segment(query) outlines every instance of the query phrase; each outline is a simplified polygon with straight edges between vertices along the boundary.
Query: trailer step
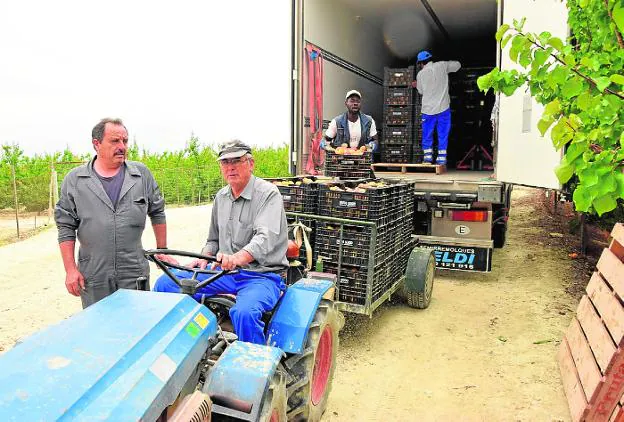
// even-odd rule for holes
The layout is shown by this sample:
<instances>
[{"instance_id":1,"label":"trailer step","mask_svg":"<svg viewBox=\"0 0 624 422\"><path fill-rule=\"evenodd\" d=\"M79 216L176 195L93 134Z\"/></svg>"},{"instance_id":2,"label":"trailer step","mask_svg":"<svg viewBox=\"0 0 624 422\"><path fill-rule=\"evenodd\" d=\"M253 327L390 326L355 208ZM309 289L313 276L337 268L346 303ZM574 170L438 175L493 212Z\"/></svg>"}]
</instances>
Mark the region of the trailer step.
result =
<instances>
[{"instance_id":1,"label":"trailer step","mask_svg":"<svg viewBox=\"0 0 624 422\"><path fill-rule=\"evenodd\" d=\"M428 164L419 164L397 163L376 163L371 165L374 171L385 172L415 173L425 172L430 173L441 174L446 173L446 165Z\"/></svg>"}]
</instances>

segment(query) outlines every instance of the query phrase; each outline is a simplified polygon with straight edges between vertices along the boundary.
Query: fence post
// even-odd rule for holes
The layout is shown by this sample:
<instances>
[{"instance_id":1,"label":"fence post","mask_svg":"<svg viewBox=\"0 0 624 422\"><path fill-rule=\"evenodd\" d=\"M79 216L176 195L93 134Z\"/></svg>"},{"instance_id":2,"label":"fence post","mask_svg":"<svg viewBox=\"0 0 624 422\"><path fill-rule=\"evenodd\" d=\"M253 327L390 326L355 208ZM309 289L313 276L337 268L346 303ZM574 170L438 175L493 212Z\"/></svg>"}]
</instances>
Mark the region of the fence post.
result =
<instances>
[{"instance_id":1,"label":"fence post","mask_svg":"<svg viewBox=\"0 0 624 422\"><path fill-rule=\"evenodd\" d=\"M12 175L13 185L13 189L15 208L15 217L16 223L17 237L19 240L20 236L19 222L18 211L18 200L16 184L16 178L15 165L11 164Z\"/></svg>"},{"instance_id":2,"label":"fence post","mask_svg":"<svg viewBox=\"0 0 624 422\"><path fill-rule=\"evenodd\" d=\"M48 220L49 225L52 218L53 210L55 205L58 200L58 194L57 175L53 162L51 165L51 172L49 188L49 197Z\"/></svg>"}]
</instances>

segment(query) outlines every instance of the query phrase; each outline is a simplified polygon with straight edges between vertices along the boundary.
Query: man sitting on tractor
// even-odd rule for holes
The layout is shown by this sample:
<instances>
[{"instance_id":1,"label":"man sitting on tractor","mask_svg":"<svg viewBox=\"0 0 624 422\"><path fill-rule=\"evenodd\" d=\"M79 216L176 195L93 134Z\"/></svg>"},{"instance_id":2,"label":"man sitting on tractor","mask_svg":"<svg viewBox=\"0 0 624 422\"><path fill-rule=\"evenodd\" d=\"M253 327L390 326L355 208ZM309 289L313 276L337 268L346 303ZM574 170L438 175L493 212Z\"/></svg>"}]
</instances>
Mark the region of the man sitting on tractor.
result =
<instances>
[{"instance_id":1,"label":"man sitting on tractor","mask_svg":"<svg viewBox=\"0 0 624 422\"><path fill-rule=\"evenodd\" d=\"M228 184L215 195L207 241L201 252L204 255L215 256L223 270L239 270L232 274L227 274L197 291L193 298L201 302L202 296L224 294L236 294L236 304L230 310L230 316L235 332L240 340L258 344L266 344L262 315L274 308L285 286L281 275L289 267L286 255L288 241L287 236L287 223L282 198L276 186L253 175L254 162L250 146L236 139L221 147L218 158L222 174ZM164 292L180 292L179 287L166 275L162 275L156 282L153 290ZM198 259L187 265L206 269L207 261ZM191 274L182 272L177 276L190 278Z\"/></svg>"}]
</instances>

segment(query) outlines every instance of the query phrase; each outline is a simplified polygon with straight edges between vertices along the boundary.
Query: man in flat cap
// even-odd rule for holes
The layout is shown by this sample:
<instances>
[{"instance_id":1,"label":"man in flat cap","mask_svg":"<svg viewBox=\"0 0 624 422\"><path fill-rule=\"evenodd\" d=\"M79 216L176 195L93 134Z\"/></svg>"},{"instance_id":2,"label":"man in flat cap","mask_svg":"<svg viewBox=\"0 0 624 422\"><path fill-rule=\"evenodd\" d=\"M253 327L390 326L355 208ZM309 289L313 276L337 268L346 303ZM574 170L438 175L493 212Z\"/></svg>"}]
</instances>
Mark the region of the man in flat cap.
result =
<instances>
[{"instance_id":1,"label":"man in flat cap","mask_svg":"<svg viewBox=\"0 0 624 422\"><path fill-rule=\"evenodd\" d=\"M204 297L222 293L236 294L236 305L230 309L230 317L239 340L260 344L266 344L262 314L273 309L285 287L281 274L287 270L287 223L282 198L276 186L253 175L254 163L250 146L240 141L236 140L222 145L218 157L222 174L227 183L215 196L207 241L201 252L204 255L215 256L225 270L237 269L238 273L225 275L197 292L193 297L200 302ZM179 287L164 274L156 282L154 291L179 292ZM194 260L187 266L205 268L208 262L204 260ZM191 277L187 272L178 272L179 276Z\"/></svg>"}]
</instances>

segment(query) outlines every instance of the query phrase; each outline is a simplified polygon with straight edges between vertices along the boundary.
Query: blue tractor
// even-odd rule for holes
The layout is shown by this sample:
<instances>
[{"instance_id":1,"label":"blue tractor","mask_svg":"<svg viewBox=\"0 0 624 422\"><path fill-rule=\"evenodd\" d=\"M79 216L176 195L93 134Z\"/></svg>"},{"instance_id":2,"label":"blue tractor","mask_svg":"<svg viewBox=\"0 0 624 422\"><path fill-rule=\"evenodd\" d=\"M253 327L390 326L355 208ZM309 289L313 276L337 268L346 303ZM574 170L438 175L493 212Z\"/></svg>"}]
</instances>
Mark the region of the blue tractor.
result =
<instances>
[{"instance_id":1,"label":"blue tractor","mask_svg":"<svg viewBox=\"0 0 624 422\"><path fill-rule=\"evenodd\" d=\"M152 250L145 254L179 284L183 294L161 293L146 291L121 290L58 324L30 336L0 357L0 421L100 420L121 421L192 421L219 420L270 421L302 420L319 421L326 407L336 363L339 331L344 323L342 315L333 305L334 281L327 279L302 279L289 286L270 315L266 315L267 346L236 341L236 336L221 327L227 325L225 310L234 303L232 297L213 297L200 304L190 297L197 289L213 281L225 273L201 274L208 271L163 263L153 255L161 253L197 258L204 256L182 251ZM191 280L179 280L176 271L192 271Z\"/></svg>"}]
</instances>

